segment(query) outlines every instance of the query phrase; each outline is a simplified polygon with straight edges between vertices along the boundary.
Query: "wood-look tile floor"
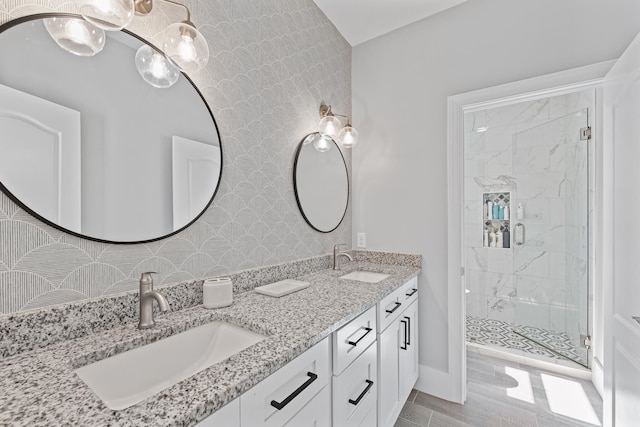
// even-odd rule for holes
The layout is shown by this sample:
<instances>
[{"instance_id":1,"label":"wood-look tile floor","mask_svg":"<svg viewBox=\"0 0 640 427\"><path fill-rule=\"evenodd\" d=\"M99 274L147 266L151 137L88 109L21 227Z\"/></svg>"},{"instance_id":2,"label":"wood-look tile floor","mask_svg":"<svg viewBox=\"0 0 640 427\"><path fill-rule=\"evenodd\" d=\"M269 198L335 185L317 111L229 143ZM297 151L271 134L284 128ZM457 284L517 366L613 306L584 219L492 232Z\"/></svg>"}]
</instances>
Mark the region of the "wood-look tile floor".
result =
<instances>
[{"instance_id":1,"label":"wood-look tile floor","mask_svg":"<svg viewBox=\"0 0 640 427\"><path fill-rule=\"evenodd\" d=\"M602 426L602 400L590 381L580 380L480 354L467 351L467 402L463 405L453 403L413 390L396 423L396 427L532 427Z\"/></svg>"}]
</instances>

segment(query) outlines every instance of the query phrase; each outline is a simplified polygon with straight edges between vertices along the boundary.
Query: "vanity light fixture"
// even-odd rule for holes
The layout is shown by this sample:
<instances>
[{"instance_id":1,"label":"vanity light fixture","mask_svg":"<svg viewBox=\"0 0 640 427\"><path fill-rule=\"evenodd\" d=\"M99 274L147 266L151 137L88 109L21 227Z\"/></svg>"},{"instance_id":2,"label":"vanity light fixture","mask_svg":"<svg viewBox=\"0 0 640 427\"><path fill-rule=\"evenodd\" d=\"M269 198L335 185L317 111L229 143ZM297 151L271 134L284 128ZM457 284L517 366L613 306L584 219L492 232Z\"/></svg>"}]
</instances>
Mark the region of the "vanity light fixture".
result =
<instances>
[{"instance_id":1,"label":"vanity light fixture","mask_svg":"<svg viewBox=\"0 0 640 427\"><path fill-rule=\"evenodd\" d=\"M352 148L359 142L359 134L357 130L353 128L350 122L349 116L334 113L331 111L331 107L324 104L321 104L319 112L321 119L318 125L320 135L327 136L337 141L345 148ZM345 117L347 120L347 124L343 127L339 119L335 116Z\"/></svg>"},{"instance_id":2,"label":"vanity light fixture","mask_svg":"<svg viewBox=\"0 0 640 427\"><path fill-rule=\"evenodd\" d=\"M79 18L53 17L44 19L44 24L45 28L54 41L63 49L78 56L92 56L103 50L105 43L105 35L104 31L85 20Z\"/></svg>"},{"instance_id":3,"label":"vanity light fixture","mask_svg":"<svg viewBox=\"0 0 640 427\"><path fill-rule=\"evenodd\" d=\"M205 67L209 58L209 50L206 40L191 21L190 11L188 7L180 3L170 0L155 0L184 8L186 12L186 19L168 26L164 31L160 40L163 53L171 61L182 71L189 73L196 73ZM102 29L112 31L120 30L128 25L132 21L134 14L138 16L147 16L153 8L153 0L78 0L78 10L85 20Z\"/></svg>"},{"instance_id":4,"label":"vanity light fixture","mask_svg":"<svg viewBox=\"0 0 640 427\"><path fill-rule=\"evenodd\" d=\"M163 55L148 45L144 44L136 51L135 61L137 70L145 81L151 85L158 88L167 88L176 83L180 75L180 70L170 61Z\"/></svg>"},{"instance_id":5,"label":"vanity light fixture","mask_svg":"<svg viewBox=\"0 0 640 427\"><path fill-rule=\"evenodd\" d=\"M191 19L190 11L188 7L180 3L170 0L156 0L184 8L186 12L186 19L180 22L169 25L164 31L162 38L162 49L166 56L181 70L188 73L194 73L203 69L207 64L209 57L209 48L204 37L196 28ZM153 4L153 0L133 0L135 7L135 14L141 16L145 16L152 10Z\"/></svg>"},{"instance_id":6,"label":"vanity light fixture","mask_svg":"<svg viewBox=\"0 0 640 427\"><path fill-rule=\"evenodd\" d=\"M323 153L329 151L332 147L332 141L331 137L322 134L318 132L309 135L304 139L302 144L305 145L312 144L315 149L319 152Z\"/></svg>"},{"instance_id":7,"label":"vanity light fixture","mask_svg":"<svg viewBox=\"0 0 640 427\"><path fill-rule=\"evenodd\" d=\"M77 3L78 12L88 21L97 27L105 30L112 31L120 30L126 26L132 21L135 9L134 4L134 0L79 0Z\"/></svg>"}]
</instances>

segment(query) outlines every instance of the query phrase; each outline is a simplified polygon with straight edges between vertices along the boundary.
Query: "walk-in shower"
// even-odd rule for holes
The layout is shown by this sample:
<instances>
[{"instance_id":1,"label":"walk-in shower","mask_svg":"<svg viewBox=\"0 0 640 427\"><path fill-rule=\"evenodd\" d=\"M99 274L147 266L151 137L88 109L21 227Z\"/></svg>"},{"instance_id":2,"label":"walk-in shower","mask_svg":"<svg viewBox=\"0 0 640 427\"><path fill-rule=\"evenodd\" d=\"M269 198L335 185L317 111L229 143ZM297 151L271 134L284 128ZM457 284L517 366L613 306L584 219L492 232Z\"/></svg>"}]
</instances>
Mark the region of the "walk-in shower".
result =
<instances>
[{"instance_id":1,"label":"walk-in shower","mask_svg":"<svg viewBox=\"0 0 640 427\"><path fill-rule=\"evenodd\" d=\"M491 108L464 112L465 134L464 138L465 210L464 214L467 342L497 347L537 358L546 357L557 360L569 360L589 368L590 321L589 242L590 183L592 140L590 134L595 108L595 92L590 90L582 92Z\"/></svg>"}]
</instances>

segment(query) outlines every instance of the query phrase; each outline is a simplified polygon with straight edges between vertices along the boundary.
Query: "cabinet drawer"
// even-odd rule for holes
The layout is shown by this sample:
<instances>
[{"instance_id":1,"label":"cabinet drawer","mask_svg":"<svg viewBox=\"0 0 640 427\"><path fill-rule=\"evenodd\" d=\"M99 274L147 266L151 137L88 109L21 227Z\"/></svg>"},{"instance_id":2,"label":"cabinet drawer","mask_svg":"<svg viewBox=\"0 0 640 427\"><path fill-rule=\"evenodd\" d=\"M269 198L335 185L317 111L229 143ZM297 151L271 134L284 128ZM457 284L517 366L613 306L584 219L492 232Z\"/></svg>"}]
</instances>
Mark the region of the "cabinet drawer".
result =
<instances>
[{"instance_id":1,"label":"cabinet drawer","mask_svg":"<svg viewBox=\"0 0 640 427\"><path fill-rule=\"evenodd\" d=\"M376 307L372 307L366 311L333 334L333 371L335 375L338 375L373 343L376 339Z\"/></svg>"},{"instance_id":2,"label":"cabinet drawer","mask_svg":"<svg viewBox=\"0 0 640 427\"><path fill-rule=\"evenodd\" d=\"M401 287L402 291L401 298L402 303L403 301L403 307L408 306L418 299L418 284L417 277L410 280Z\"/></svg>"},{"instance_id":3,"label":"cabinet drawer","mask_svg":"<svg viewBox=\"0 0 640 427\"><path fill-rule=\"evenodd\" d=\"M327 385L299 412L284 425L284 427L300 427L304 426L315 427L331 427L331 393L330 386Z\"/></svg>"},{"instance_id":4,"label":"cabinet drawer","mask_svg":"<svg viewBox=\"0 0 640 427\"><path fill-rule=\"evenodd\" d=\"M328 384L331 373L329 336L296 358L248 391L241 396L241 425L246 426L283 426L307 404L321 390Z\"/></svg>"},{"instance_id":5,"label":"cabinet drawer","mask_svg":"<svg viewBox=\"0 0 640 427\"><path fill-rule=\"evenodd\" d=\"M417 292L412 291L417 288L417 278L413 278L384 298L378 303L377 317L378 323L379 333L385 330L400 314L413 300L417 299Z\"/></svg>"},{"instance_id":6,"label":"cabinet drawer","mask_svg":"<svg viewBox=\"0 0 640 427\"><path fill-rule=\"evenodd\" d=\"M346 427L359 426L372 413L376 414L377 386L377 347L374 343L340 375L333 377L333 427Z\"/></svg>"}]
</instances>

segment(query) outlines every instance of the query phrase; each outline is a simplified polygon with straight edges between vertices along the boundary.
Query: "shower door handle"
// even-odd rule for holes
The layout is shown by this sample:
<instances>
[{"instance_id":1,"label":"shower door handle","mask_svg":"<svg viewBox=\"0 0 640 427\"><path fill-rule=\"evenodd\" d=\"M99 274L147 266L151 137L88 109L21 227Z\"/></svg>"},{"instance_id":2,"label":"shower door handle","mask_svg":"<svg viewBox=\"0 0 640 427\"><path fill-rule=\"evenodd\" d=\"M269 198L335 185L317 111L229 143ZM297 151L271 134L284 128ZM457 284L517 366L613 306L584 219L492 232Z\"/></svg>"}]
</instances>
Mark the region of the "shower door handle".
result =
<instances>
[{"instance_id":1,"label":"shower door handle","mask_svg":"<svg viewBox=\"0 0 640 427\"><path fill-rule=\"evenodd\" d=\"M516 245L523 245L525 241L525 229L523 223L519 223L514 226L514 241Z\"/></svg>"}]
</instances>

